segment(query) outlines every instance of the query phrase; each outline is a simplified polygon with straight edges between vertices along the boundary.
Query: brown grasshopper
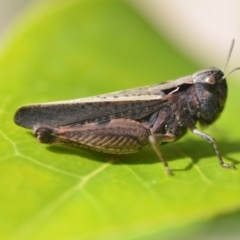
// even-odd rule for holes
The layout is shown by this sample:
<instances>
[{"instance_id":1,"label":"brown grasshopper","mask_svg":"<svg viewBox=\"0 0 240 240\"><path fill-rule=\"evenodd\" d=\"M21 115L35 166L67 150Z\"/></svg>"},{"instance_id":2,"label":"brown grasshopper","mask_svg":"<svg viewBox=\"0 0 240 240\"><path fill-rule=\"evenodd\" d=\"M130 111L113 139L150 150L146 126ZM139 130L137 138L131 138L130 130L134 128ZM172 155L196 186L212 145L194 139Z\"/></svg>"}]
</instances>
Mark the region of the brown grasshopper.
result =
<instances>
[{"instance_id":1,"label":"brown grasshopper","mask_svg":"<svg viewBox=\"0 0 240 240\"><path fill-rule=\"evenodd\" d=\"M195 134L212 144L220 164L223 168L235 168L234 165L228 165L223 161L216 142L214 138L196 128L196 123L198 122L203 125L208 125L214 122L219 116L223 109L227 96L227 90L226 75L219 69L213 67L196 72L191 76L182 77L176 80L161 84L153 85L91 97L77 99L66 101L62 101L39 104L26 105L19 108L14 117L15 123L21 126L29 129L33 129L33 133L41 143L53 144L53 143L73 146L111 154L121 155L134 153L138 151L143 147L150 144L160 159L163 163L168 174L172 174L166 161L158 148L158 144L173 142L182 137L186 132L188 128ZM224 70L225 70L233 48L234 41L233 39ZM236 70L240 68L235 68L229 74Z\"/></svg>"}]
</instances>

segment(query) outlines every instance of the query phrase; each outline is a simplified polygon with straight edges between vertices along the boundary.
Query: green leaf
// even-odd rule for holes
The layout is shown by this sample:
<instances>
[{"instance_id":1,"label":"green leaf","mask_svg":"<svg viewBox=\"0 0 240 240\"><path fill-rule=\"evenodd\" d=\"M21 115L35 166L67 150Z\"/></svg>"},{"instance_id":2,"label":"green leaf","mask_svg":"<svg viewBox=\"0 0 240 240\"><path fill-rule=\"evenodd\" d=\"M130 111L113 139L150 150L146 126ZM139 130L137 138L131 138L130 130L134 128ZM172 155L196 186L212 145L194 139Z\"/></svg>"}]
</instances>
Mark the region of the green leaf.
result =
<instances>
[{"instance_id":1,"label":"green leaf","mask_svg":"<svg viewBox=\"0 0 240 240\"><path fill-rule=\"evenodd\" d=\"M173 178L168 176L152 149L148 148L119 160L113 159L106 155L80 149L39 144L31 135L30 131L16 126L13 121L14 112L20 105L36 102L44 102L77 98L144 85L148 85L190 74L200 68L184 57L150 26L129 6L121 1L106 0L52 1L31 8L14 27L6 42L0 58L0 77L1 81L0 98L0 140L1 144L0 185L0 211L1 239L116 239L144 239L150 236L165 236L165 232L170 231L171 235L178 234L178 229L183 225L188 232L192 231L191 223L207 220L217 215L238 209L240 204L240 171L222 169L219 165L211 145L196 136L189 134L178 142L160 147L174 174ZM240 136L238 118L239 106L237 102L240 85L231 80L229 84L229 98L225 109L220 119L206 131L217 139L220 149L226 162L238 164Z\"/></svg>"}]
</instances>

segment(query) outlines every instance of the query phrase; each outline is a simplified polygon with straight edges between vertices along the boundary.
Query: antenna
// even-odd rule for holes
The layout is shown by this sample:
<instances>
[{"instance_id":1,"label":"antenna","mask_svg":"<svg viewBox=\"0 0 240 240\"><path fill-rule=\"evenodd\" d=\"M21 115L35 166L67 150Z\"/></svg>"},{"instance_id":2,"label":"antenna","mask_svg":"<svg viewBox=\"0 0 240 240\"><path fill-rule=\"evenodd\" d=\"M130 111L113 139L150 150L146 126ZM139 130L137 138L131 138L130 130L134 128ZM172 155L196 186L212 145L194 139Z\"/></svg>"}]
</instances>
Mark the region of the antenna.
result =
<instances>
[{"instance_id":1,"label":"antenna","mask_svg":"<svg viewBox=\"0 0 240 240\"><path fill-rule=\"evenodd\" d=\"M226 62L225 63L223 70L224 73L225 71L225 70L228 64L229 60L231 56L235 41L235 39L232 39L231 45L229 51Z\"/></svg>"},{"instance_id":2,"label":"antenna","mask_svg":"<svg viewBox=\"0 0 240 240\"><path fill-rule=\"evenodd\" d=\"M229 52L227 58L226 62L223 69L223 73L224 73L227 66L232 53L233 47L234 47L235 39L232 39L232 40ZM235 68L228 73L223 76L222 79L222 80L226 79L227 76L234 72L238 70L240 70L240 67L237 67Z\"/></svg>"},{"instance_id":3,"label":"antenna","mask_svg":"<svg viewBox=\"0 0 240 240\"><path fill-rule=\"evenodd\" d=\"M222 79L224 79L229 75L234 72L238 70L240 70L240 67L237 67L235 68L225 75L224 75Z\"/></svg>"}]
</instances>

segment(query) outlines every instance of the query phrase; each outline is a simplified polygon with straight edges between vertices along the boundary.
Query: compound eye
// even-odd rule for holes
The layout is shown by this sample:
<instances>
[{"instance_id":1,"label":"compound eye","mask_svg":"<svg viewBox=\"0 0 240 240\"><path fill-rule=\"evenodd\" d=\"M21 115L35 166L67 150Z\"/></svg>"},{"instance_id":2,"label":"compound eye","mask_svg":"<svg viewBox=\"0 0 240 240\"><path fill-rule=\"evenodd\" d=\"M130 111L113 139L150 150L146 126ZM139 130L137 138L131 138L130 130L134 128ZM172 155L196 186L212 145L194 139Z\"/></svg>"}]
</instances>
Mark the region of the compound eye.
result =
<instances>
[{"instance_id":1,"label":"compound eye","mask_svg":"<svg viewBox=\"0 0 240 240\"><path fill-rule=\"evenodd\" d=\"M209 76L205 79L204 87L208 92L215 93L217 92L218 87L216 75L213 74Z\"/></svg>"},{"instance_id":2,"label":"compound eye","mask_svg":"<svg viewBox=\"0 0 240 240\"><path fill-rule=\"evenodd\" d=\"M207 84L213 85L216 84L216 77L213 73L212 75L208 76L205 81L206 85Z\"/></svg>"}]
</instances>

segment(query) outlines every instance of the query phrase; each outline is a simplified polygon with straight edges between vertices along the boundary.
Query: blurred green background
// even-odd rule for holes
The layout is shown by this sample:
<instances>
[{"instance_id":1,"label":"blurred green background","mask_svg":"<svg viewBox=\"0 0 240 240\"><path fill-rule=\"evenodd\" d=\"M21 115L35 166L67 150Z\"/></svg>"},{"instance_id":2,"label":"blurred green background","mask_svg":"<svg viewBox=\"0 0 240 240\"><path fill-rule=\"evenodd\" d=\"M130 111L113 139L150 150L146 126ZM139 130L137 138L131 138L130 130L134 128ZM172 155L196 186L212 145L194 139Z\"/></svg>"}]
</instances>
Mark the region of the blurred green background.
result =
<instances>
[{"instance_id":1,"label":"blurred green background","mask_svg":"<svg viewBox=\"0 0 240 240\"><path fill-rule=\"evenodd\" d=\"M11 24L7 24L1 36L0 79L0 212L0 239L70 239L231 239L239 237L240 205L240 171L225 170L220 167L214 154L212 146L190 133L178 142L161 147L162 151L175 175L171 177L167 176L162 165L151 148L145 148L140 152L116 161L103 154L71 148L44 145L38 143L28 130L20 128L13 123L13 115L20 105L36 102L44 102L77 98L135 87L153 84L191 74L206 66L193 59L187 58L184 52L146 20L133 5L126 1L116 0L105 0L51 1L35 1L18 13ZM240 87L238 82L233 80L239 78L239 72L229 76L229 95L226 107L220 119L205 131L215 137L226 162L238 165L240 157L239 151L240 137L238 116L239 108L238 99ZM229 49L228 44L224 49L224 54Z\"/></svg>"}]
</instances>

